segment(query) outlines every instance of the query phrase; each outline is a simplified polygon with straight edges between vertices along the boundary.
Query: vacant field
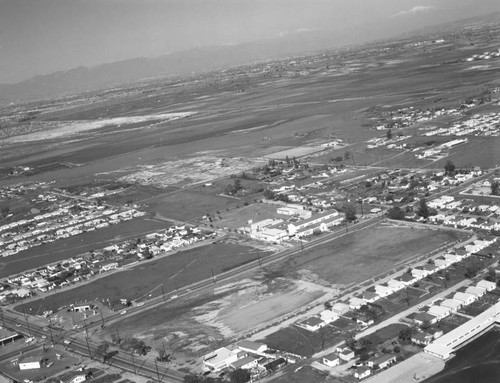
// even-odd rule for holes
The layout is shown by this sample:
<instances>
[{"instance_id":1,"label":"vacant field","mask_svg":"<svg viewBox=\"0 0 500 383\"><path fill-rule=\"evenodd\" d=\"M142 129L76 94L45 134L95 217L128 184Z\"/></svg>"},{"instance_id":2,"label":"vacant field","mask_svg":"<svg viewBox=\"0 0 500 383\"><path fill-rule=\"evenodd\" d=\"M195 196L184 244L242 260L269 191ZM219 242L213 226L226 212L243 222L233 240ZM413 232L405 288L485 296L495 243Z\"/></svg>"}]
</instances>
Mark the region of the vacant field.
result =
<instances>
[{"instance_id":1,"label":"vacant field","mask_svg":"<svg viewBox=\"0 0 500 383\"><path fill-rule=\"evenodd\" d=\"M61 306L77 301L92 300L97 298L115 301L121 298L137 299L160 295L162 286L165 294L171 292L179 288L210 277L212 273L217 274L223 271L257 259L257 253L253 248L220 241L211 244L182 251L153 261L141 263L130 269L114 273L86 284L45 297L44 304L45 309L56 309ZM24 306L39 309L40 301L34 301ZM260 256L265 256L265 252L260 251ZM124 279L128 283L123 283Z\"/></svg>"},{"instance_id":2,"label":"vacant field","mask_svg":"<svg viewBox=\"0 0 500 383\"><path fill-rule=\"evenodd\" d=\"M385 224L381 224L374 227L350 234L338 239L316 247L294 257L287 263L276 267L282 269L286 266L286 275L296 277L301 270L306 270L310 281L311 273L321 281L331 284L346 284L363 281L383 273L414 258L425 254L446 243L450 243L460 238L457 232L411 228Z\"/></svg>"},{"instance_id":3,"label":"vacant field","mask_svg":"<svg viewBox=\"0 0 500 383\"><path fill-rule=\"evenodd\" d=\"M158 220L150 219L145 216L97 230L80 234L69 238L64 238L59 240L26 250L17 254L0 259L0 278L2 278L44 265L70 258L97 249L101 249L114 243L137 238L147 233L168 228L171 223Z\"/></svg>"},{"instance_id":4,"label":"vacant field","mask_svg":"<svg viewBox=\"0 0 500 383\"><path fill-rule=\"evenodd\" d=\"M311 332L293 325L281 329L269 335L263 339L261 341L269 346L269 347L289 352L306 357L310 357L314 354L341 342L345 339L345 335L329 326L324 327L315 332Z\"/></svg>"}]
</instances>

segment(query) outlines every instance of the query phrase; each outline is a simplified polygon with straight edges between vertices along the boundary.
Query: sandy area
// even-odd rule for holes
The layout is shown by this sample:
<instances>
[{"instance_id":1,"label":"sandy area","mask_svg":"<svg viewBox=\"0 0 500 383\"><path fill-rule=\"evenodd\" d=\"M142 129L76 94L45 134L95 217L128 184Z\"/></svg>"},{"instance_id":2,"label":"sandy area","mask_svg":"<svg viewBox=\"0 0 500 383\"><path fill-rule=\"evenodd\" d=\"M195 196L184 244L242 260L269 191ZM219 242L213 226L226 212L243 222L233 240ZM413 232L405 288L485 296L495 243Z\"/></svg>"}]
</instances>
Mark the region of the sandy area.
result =
<instances>
[{"instance_id":1,"label":"sandy area","mask_svg":"<svg viewBox=\"0 0 500 383\"><path fill-rule=\"evenodd\" d=\"M272 321L297 309L304 306L326 293L321 287L314 284L301 281L292 281L280 279L271 282L267 285L256 281L246 280L238 285L238 290L223 298L209 303L197 309L198 314L194 318L204 324L215 327L227 338L247 332L261 325Z\"/></svg>"},{"instance_id":2,"label":"sandy area","mask_svg":"<svg viewBox=\"0 0 500 383\"><path fill-rule=\"evenodd\" d=\"M88 131L102 128L106 126L118 126L134 124L153 121L163 122L167 121L171 121L189 116L193 114L192 112L183 112L179 113L173 113L155 114L140 116L119 117L87 121L65 121L58 123L53 127L48 127L48 130L40 131L21 135L8 138L3 141L6 143L14 143L35 141L52 139L64 137Z\"/></svg>"},{"instance_id":3,"label":"sandy area","mask_svg":"<svg viewBox=\"0 0 500 383\"><path fill-rule=\"evenodd\" d=\"M126 173L119 180L125 182L136 183L144 185L152 185L164 188L167 186L183 184L187 185L199 182L204 182L243 171L258 165L259 163L247 158L230 158L206 155L199 155L180 160L173 160L151 165L140 165L136 167L125 168L112 173Z\"/></svg>"}]
</instances>

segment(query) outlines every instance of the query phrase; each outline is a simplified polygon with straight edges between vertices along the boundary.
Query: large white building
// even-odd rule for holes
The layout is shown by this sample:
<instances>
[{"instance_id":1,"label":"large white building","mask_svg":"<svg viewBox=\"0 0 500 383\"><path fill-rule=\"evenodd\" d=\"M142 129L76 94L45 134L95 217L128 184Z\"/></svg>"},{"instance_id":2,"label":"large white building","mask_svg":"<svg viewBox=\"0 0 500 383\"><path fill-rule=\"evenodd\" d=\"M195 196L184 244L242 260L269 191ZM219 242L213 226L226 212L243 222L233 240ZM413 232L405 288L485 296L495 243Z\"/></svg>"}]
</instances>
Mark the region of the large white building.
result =
<instances>
[{"instance_id":1,"label":"large white building","mask_svg":"<svg viewBox=\"0 0 500 383\"><path fill-rule=\"evenodd\" d=\"M425 347L424 351L426 352L444 359L449 359L452 355L460 346L471 338L485 331L500 320L500 303L497 304L455 329L437 339L427 346Z\"/></svg>"}]
</instances>

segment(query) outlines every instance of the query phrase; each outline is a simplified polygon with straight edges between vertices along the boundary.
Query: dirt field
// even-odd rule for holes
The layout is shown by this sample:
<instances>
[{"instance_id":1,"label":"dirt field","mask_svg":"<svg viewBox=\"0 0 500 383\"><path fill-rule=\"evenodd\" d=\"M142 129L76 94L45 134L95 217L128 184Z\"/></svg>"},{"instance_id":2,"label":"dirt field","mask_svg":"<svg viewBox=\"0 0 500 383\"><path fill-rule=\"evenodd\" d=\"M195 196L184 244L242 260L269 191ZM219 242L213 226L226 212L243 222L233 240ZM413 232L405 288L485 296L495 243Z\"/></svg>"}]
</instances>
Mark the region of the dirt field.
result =
<instances>
[{"instance_id":1,"label":"dirt field","mask_svg":"<svg viewBox=\"0 0 500 383\"><path fill-rule=\"evenodd\" d=\"M306 276L308 280L331 285L343 285L363 281L403 264L413 258L423 255L445 243L457 240L459 236L454 232L403 227L398 227L391 224L381 224L377 226L347 235L338 240L318 246L292 258L291 263L276 265L277 269L286 268L285 275L292 278Z\"/></svg>"},{"instance_id":2,"label":"dirt field","mask_svg":"<svg viewBox=\"0 0 500 383\"><path fill-rule=\"evenodd\" d=\"M63 289L57 294L44 297L44 306L46 310L55 309L61 306L78 301L92 300L97 298L115 301L121 298L127 298L131 300L160 295L162 285L165 295L179 288L203 279L211 277L212 269L215 274L250 261L257 259L257 252L252 248L223 241L213 244L182 251L153 261L141 263L130 269L111 274L95 280L91 283L79 285L72 289ZM25 304L26 310L30 307L37 311L40 305L39 300ZM265 252L260 250L259 255L265 257ZM124 280L128 281L125 285Z\"/></svg>"}]
</instances>

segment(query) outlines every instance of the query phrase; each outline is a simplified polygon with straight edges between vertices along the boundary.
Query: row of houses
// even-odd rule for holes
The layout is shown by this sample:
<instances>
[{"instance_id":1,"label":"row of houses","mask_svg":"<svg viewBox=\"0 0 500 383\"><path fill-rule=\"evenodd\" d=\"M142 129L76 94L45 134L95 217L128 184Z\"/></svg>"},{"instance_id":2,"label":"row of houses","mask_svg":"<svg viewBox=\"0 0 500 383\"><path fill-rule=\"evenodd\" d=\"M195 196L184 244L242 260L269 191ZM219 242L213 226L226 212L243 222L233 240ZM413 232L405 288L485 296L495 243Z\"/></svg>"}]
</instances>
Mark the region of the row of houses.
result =
<instances>
[{"instance_id":1,"label":"row of houses","mask_svg":"<svg viewBox=\"0 0 500 383\"><path fill-rule=\"evenodd\" d=\"M145 215L145 213L134 209L127 209L121 210L114 208L108 208L104 206L95 206L91 204L79 203L78 206L81 211L77 212L73 211L70 207L64 207L29 219L25 219L4 225L4 229L10 231L4 231L0 236L0 251L3 257L10 256L33 247L39 246L45 243L50 243L62 238L66 238L102 228L138 217Z\"/></svg>"},{"instance_id":2,"label":"row of houses","mask_svg":"<svg viewBox=\"0 0 500 383\"><path fill-rule=\"evenodd\" d=\"M129 263L166 253L210 237L215 236L213 232L202 233L198 227L182 226L173 226L161 231L148 234L141 240L131 240L109 246L78 257L65 260L16 275L12 275L6 278L6 281L11 287L0 292L0 300L10 299L14 297L23 298L31 295L33 291L47 292L56 288L88 280L93 276L102 273L109 272Z\"/></svg>"},{"instance_id":3,"label":"row of houses","mask_svg":"<svg viewBox=\"0 0 500 383\"><path fill-rule=\"evenodd\" d=\"M352 375L356 378L360 380L370 376L372 372L382 370L388 368L397 361L396 355L392 354L379 354L373 356L352 370ZM341 361L348 361L354 358L354 351L347 348L339 348L334 352L323 357L322 360L323 364L329 367L334 367L340 365Z\"/></svg>"},{"instance_id":4,"label":"row of houses","mask_svg":"<svg viewBox=\"0 0 500 383\"><path fill-rule=\"evenodd\" d=\"M464 292L457 292L450 298L434 302L433 304L426 308L426 311L421 311L414 314L409 317L416 325L433 324L456 312L463 307L469 305L483 296L486 292L494 290L496 288L496 284L492 282L484 280L481 280L474 286L467 287Z\"/></svg>"},{"instance_id":5,"label":"row of houses","mask_svg":"<svg viewBox=\"0 0 500 383\"><path fill-rule=\"evenodd\" d=\"M269 349L267 345L247 340L243 340L235 345L220 348L209 353L202 357L202 363L204 368L208 371L216 373L220 372L224 370L228 371L240 369L248 370L253 377L259 377L277 371L289 363L294 364L301 357L291 354Z\"/></svg>"},{"instance_id":6,"label":"row of houses","mask_svg":"<svg viewBox=\"0 0 500 383\"><path fill-rule=\"evenodd\" d=\"M330 309L324 310L317 315L306 318L295 323L295 325L308 331L315 332L333 322L351 310L359 310L365 305L373 303L382 298L386 297L410 286L434 273L444 269L478 252L494 243L497 238L492 236L490 240L476 240L468 244L463 248L455 249L453 253L447 253L422 266L416 267L398 277L389 280L384 283L380 284L374 286L373 290L368 290L358 296L351 297L347 303L341 302L336 302ZM373 319L358 317L355 319L360 325L367 326L373 324ZM487 284L489 289L493 288L489 281L483 281L479 284ZM440 312L441 308L436 310Z\"/></svg>"}]
</instances>

